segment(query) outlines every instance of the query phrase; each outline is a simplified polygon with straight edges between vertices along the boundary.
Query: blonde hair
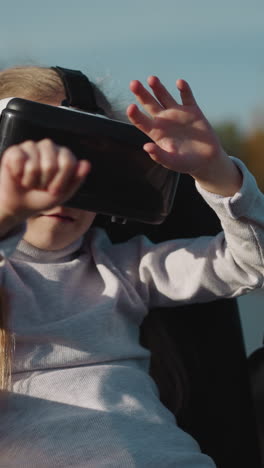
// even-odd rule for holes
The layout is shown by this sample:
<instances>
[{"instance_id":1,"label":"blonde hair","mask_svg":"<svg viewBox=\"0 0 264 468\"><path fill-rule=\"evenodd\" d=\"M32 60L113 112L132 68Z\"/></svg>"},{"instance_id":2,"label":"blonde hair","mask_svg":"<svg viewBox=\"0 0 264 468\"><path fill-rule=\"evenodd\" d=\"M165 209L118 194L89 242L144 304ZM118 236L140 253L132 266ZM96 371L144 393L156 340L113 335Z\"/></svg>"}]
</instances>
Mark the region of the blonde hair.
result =
<instances>
[{"instance_id":1,"label":"blonde hair","mask_svg":"<svg viewBox=\"0 0 264 468\"><path fill-rule=\"evenodd\" d=\"M18 97L44 103L59 105L65 98L65 89L60 77L53 69L47 67L29 66L17 66L0 71L0 99L11 97ZM8 320L9 310L7 297L5 292L0 289L0 391L8 390L10 384L13 341L12 336L8 329ZM94 91L97 104L104 110L106 115L111 118L118 118L111 105L101 90L97 86L93 84Z\"/></svg>"},{"instance_id":2,"label":"blonde hair","mask_svg":"<svg viewBox=\"0 0 264 468\"><path fill-rule=\"evenodd\" d=\"M29 67L14 67L0 71L0 98L2 99L8 97L19 97L36 101L48 102L52 102L54 99L62 101L65 96L63 84L57 73L53 70L48 68L28 66Z\"/></svg>"},{"instance_id":3,"label":"blonde hair","mask_svg":"<svg viewBox=\"0 0 264 468\"><path fill-rule=\"evenodd\" d=\"M11 97L18 97L44 103L60 105L65 98L65 89L61 79L56 71L48 67L28 66L17 66L0 71L0 99ZM98 86L92 83L97 104L104 110L106 115L111 118L119 118L120 111L114 111L110 103Z\"/></svg>"},{"instance_id":4,"label":"blonde hair","mask_svg":"<svg viewBox=\"0 0 264 468\"><path fill-rule=\"evenodd\" d=\"M13 348L13 339L12 335L8 329L8 310L9 312L8 300L6 292L2 289L0 289L0 391L5 391L10 388L11 378L11 371Z\"/></svg>"}]
</instances>

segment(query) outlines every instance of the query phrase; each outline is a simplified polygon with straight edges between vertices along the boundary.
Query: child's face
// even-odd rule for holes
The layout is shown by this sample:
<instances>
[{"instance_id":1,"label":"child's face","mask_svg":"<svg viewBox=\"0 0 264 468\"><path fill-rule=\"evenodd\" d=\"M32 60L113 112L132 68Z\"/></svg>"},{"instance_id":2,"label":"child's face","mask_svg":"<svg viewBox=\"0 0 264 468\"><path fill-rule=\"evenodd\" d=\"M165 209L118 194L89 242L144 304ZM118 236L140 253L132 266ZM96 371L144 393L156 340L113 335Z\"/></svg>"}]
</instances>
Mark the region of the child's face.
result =
<instances>
[{"instance_id":1,"label":"child's face","mask_svg":"<svg viewBox=\"0 0 264 468\"><path fill-rule=\"evenodd\" d=\"M23 238L32 245L43 250L59 250L69 245L83 235L90 227L96 215L95 213L68 207L59 206L31 217L27 221L27 230Z\"/></svg>"},{"instance_id":2,"label":"child's face","mask_svg":"<svg viewBox=\"0 0 264 468\"><path fill-rule=\"evenodd\" d=\"M66 247L79 238L89 229L96 215L95 213L68 207L59 206L32 217L27 220L27 230L23 238L32 245L40 249L54 251ZM51 102L38 101L47 104L57 106L61 105L62 99L65 99L65 96L59 96L58 100L53 99Z\"/></svg>"}]
</instances>

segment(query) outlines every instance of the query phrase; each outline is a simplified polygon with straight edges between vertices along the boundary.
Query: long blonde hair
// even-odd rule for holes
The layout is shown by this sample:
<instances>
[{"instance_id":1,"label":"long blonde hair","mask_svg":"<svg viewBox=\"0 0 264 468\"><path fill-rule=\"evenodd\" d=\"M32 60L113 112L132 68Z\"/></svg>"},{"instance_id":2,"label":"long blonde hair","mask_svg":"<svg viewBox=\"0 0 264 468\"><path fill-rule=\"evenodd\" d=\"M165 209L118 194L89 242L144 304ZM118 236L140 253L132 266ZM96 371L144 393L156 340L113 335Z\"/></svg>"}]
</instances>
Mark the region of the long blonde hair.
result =
<instances>
[{"instance_id":1,"label":"long blonde hair","mask_svg":"<svg viewBox=\"0 0 264 468\"><path fill-rule=\"evenodd\" d=\"M18 66L6 69L0 71L0 99L11 97L18 97L44 103L59 105L65 98L65 89L60 77L53 69L47 67L29 66ZM8 324L9 306L6 292L0 289L0 391L8 390L10 384L12 360L13 340L11 332L8 329ZM108 117L116 117L111 105L101 90L97 86L93 84L97 104L103 109Z\"/></svg>"},{"instance_id":2,"label":"long blonde hair","mask_svg":"<svg viewBox=\"0 0 264 468\"><path fill-rule=\"evenodd\" d=\"M8 326L8 316L9 308L7 294L1 287L0 292L0 391L5 391L10 388L11 370L12 363L13 345L13 340L12 335L9 331Z\"/></svg>"}]
</instances>

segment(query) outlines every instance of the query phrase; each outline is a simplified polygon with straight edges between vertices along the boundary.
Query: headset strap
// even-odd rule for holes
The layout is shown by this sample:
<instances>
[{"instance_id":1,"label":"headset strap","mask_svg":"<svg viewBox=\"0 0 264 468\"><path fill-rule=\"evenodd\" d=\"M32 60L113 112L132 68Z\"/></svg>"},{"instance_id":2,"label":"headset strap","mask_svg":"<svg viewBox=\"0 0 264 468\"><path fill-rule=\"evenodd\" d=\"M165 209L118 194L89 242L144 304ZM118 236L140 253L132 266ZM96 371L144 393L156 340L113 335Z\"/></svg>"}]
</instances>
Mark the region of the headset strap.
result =
<instances>
[{"instance_id":1,"label":"headset strap","mask_svg":"<svg viewBox=\"0 0 264 468\"><path fill-rule=\"evenodd\" d=\"M65 68L57 66L50 68L58 73L63 83L65 90L66 98L61 105L75 107L88 112L101 114L105 114L104 110L98 106L96 102L94 90L93 85L86 76L80 71Z\"/></svg>"}]
</instances>

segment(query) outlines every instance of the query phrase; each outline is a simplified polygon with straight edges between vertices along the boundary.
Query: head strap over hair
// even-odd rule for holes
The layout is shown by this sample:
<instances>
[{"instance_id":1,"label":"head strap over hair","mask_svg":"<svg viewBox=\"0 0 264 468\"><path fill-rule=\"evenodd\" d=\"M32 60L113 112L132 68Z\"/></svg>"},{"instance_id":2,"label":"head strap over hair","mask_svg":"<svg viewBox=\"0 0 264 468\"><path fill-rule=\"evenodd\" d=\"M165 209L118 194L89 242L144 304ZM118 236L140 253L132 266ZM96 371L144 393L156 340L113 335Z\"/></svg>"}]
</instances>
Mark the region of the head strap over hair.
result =
<instances>
[{"instance_id":1,"label":"head strap over hair","mask_svg":"<svg viewBox=\"0 0 264 468\"><path fill-rule=\"evenodd\" d=\"M93 85L86 76L80 71L65 68L57 66L50 68L58 73L63 83L65 89L66 99L61 104L67 106L75 107L88 112L101 114L105 114L104 110L97 105L95 97Z\"/></svg>"}]
</instances>

